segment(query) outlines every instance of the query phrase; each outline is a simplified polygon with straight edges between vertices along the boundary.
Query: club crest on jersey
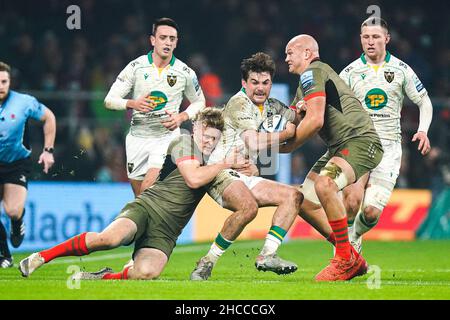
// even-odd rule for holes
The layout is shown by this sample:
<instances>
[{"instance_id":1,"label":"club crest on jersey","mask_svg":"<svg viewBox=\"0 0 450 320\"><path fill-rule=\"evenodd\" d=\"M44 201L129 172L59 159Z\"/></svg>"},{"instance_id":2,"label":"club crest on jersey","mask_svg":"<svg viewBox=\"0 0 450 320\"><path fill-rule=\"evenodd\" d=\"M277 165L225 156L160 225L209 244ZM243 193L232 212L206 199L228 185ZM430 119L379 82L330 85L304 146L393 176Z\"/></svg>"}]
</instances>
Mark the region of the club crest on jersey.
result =
<instances>
[{"instance_id":1,"label":"club crest on jersey","mask_svg":"<svg viewBox=\"0 0 450 320\"><path fill-rule=\"evenodd\" d=\"M173 87L176 84L177 80L177 76L173 75L167 75L167 81L169 85L169 86Z\"/></svg>"},{"instance_id":2,"label":"club crest on jersey","mask_svg":"<svg viewBox=\"0 0 450 320\"><path fill-rule=\"evenodd\" d=\"M385 71L384 74L384 76L387 82L390 83L394 80L395 75L394 72L390 71Z\"/></svg>"}]
</instances>

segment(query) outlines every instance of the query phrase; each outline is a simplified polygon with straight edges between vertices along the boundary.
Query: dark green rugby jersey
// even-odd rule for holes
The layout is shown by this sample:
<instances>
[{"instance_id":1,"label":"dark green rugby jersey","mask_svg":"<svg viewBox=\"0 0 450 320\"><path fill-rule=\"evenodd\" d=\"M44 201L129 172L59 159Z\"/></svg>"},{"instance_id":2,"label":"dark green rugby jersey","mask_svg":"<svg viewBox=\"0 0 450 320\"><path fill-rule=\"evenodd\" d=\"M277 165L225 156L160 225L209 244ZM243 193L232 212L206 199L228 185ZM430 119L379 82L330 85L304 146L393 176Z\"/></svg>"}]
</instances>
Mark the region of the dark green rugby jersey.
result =
<instances>
[{"instance_id":1,"label":"dark green rugby jersey","mask_svg":"<svg viewBox=\"0 0 450 320\"><path fill-rule=\"evenodd\" d=\"M309 99L320 96L326 97L326 105L323 126L319 132L320 137L324 140L328 147L336 146L354 137L366 136L370 138L378 139L372 120L352 91L332 68L318 59L314 59L307 69L300 76L300 82L292 106L302 99L307 102Z\"/></svg>"},{"instance_id":2,"label":"dark green rugby jersey","mask_svg":"<svg viewBox=\"0 0 450 320\"><path fill-rule=\"evenodd\" d=\"M189 188L179 170L177 164L184 160L191 159L195 159L199 161L201 165L205 165L202 153L197 147L192 137L188 135L181 135L173 140L169 145L166 158L160 173L158 181L152 186L147 189L140 195L136 198L136 202L147 208L152 212L158 214L167 224L168 229L174 234L178 234L186 225L194 212L196 207L204 195L206 191L204 187L193 189Z\"/></svg>"}]
</instances>

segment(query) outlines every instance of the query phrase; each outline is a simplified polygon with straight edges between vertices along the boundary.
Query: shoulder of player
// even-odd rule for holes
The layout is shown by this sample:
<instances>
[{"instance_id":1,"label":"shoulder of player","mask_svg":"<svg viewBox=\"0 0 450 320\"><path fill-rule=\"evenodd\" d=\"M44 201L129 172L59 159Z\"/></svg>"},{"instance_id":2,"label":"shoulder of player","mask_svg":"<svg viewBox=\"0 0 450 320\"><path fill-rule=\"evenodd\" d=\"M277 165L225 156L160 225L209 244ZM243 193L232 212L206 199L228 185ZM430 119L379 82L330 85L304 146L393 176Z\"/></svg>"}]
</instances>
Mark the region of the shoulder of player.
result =
<instances>
[{"instance_id":1,"label":"shoulder of player","mask_svg":"<svg viewBox=\"0 0 450 320\"><path fill-rule=\"evenodd\" d=\"M177 58L175 58L172 68L172 72L173 71L183 76L190 78L197 74L195 72L192 68L191 68L185 63Z\"/></svg>"},{"instance_id":2,"label":"shoulder of player","mask_svg":"<svg viewBox=\"0 0 450 320\"><path fill-rule=\"evenodd\" d=\"M134 59L128 63L128 67L134 70L135 70L142 67L147 67L151 65L148 59L148 55L142 55Z\"/></svg>"},{"instance_id":3,"label":"shoulder of player","mask_svg":"<svg viewBox=\"0 0 450 320\"><path fill-rule=\"evenodd\" d=\"M187 134L181 134L173 139L169 144L167 154L171 154L179 152L174 150L180 150L184 147L186 147L192 145L193 141L193 139L191 135Z\"/></svg>"},{"instance_id":4,"label":"shoulder of player","mask_svg":"<svg viewBox=\"0 0 450 320\"><path fill-rule=\"evenodd\" d=\"M350 75L351 74L357 70L363 67L365 67L365 64L362 62L360 58L358 58L352 62L344 68L342 70L340 74Z\"/></svg>"},{"instance_id":5,"label":"shoulder of player","mask_svg":"<svg viewBox=\"0 0 450 320\"><path fill-rule=\"evenodd\" d=\"M191 135L187 134L180 134L180 135L176 137L172 140L170 144L173 145L175 145L179 143L184 143L193 141L193 139Z\"/></svg>"},{"instance_id":6,"label":"shoulder of player","mask_svg":"<svg viewBox=\"0 0 450 320\"><path fill-rule=\"evenodd\" d=\"M39 101L33 96L25 93L21 93L16 91L10 90L10 98L14 100L19 100L25 102L25 103Z\"/></svg>"},{"instance_id":7,"label":"shoulder of player","mask_svg":"<svg viewBox=\"0 0 450 320\"><path fill-rule=\"evenodd\" d=\"M252 105L253 104L252 102L243 91L240 91L230 98L225 107L225 110L232 108L233 109L244 109Z\"/></svg>"},{"instance_id":8,"label":"shoulder of player","mask_svg":"<svg viewBox=\"0 0 450 320\"><path fill-rule=\"evenodd\" d=\"M398 68L406 74L411 73L409 72L414 72L412 68L406 63L400 59L390 54L390 58L388 64L386 64L390 67Z\"/></svg>"}]
</instances>

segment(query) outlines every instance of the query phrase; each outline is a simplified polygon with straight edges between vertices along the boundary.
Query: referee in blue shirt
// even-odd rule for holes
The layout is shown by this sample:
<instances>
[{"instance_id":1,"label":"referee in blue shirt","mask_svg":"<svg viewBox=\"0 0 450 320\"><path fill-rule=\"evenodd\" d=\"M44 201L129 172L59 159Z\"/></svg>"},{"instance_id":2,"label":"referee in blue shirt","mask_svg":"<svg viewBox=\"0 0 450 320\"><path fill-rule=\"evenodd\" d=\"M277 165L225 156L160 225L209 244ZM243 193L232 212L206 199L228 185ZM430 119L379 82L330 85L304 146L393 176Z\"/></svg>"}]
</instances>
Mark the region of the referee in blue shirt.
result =
<instances>
[{"instance_id":1,"label":"referee in blue shirt","mask_svg":"<svg viewBox=\"0 0 450 320\"><path fill-rule=\"evenodd\" d=\"M56 132L56 122L54 114L34 97L9 90L10 86L11 72L10 66L0 61L0 193L4 208L11 220L10 241L15 248L19 247L25 237L25 226L23 220L25 212L24 206L27 194L27 183L31 168L31 162L30 157L31 149L25 136L26 123L29 117L43 122L44 142L44 148L38 163L43 165L45 174L54 164L53 150ZM7 268L14 264L8 247L6 230L0 220L0 267Z\"/></svg>"}]
</instances>

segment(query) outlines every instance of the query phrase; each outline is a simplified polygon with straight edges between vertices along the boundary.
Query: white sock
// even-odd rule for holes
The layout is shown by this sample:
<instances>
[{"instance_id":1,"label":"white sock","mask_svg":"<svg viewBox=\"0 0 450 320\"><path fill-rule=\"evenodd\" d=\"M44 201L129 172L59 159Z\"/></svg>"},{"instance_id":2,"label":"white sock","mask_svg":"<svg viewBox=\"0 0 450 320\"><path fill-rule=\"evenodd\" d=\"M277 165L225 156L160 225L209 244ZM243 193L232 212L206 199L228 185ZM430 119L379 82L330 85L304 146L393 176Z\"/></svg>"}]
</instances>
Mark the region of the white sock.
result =
<instances>
[{"instance_id":1,"label":"white sock","mask_svg":"<svg viewBox=\"0 0 450 320\"><path fill-rule=\"evenodd\" d=\"M215 264L225 251L225 250L220 249L215 242L213 242L206 256L207 257L209 261L213 262Z\"/></svg>"},{"instance_id":2,"label":"white sock","mask_svg":"<svg viewBox=\"0 0 450 320\"><path fill-rule=\"evenodd\" d=\"M357 236L361 236L366 233L374 227L375 227L378 221L372 224L368 224L365 219L364 216L363 212L359 211L355 218L353 227L354 231L354 232Z\"/></svg>"},{"instance_id":3,"label":"white sock","mask_svg":"<svg viewBox=\"0 0 450 320\"><path fill-rule=\"evenodd\" d=\"M263 247L260 253L262 255L270 255L275 253L280 245L281 245L282 241L275 237L270 234L269 233L266 237L266 239Z\"/></svg>"}]
</instances>

